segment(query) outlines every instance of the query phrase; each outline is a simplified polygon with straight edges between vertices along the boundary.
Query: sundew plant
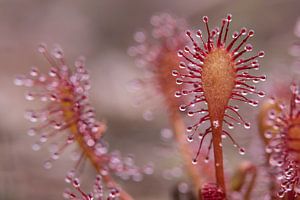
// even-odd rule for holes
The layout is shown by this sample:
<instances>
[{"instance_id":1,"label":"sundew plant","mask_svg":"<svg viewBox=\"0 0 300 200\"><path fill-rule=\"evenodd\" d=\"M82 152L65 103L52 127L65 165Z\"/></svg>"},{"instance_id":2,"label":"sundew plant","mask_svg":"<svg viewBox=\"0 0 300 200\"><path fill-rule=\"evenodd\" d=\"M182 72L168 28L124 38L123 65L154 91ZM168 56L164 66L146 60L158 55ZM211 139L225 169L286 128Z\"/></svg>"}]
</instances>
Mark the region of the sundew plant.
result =
<instances>
[{"instance_id":1,"label":"sundew plant","mask_svg":"<svg viewBox=\"0 0 300 200\"><path fill-rule=\"evenodd\" d=\"M195 13L196 5L187 8L192 14L185 13L184 9L162 9L158 12L151 9L128 11L126 15L136 15L130 24L114 22L119 16L101 18L98 25L96 19L89 21L89 17L96 16L99 3L81 3L87 17L75 18L69 24L73 31L66 25L58 27L51 25L51 31L43 26L46 31L35 40L36 52L27 42L21 43L26 47L24 63L35 64L29 68L25 66L13 71L15 89L19 88L17 93L24 92L27 101L11 98L10 102L19 101L28 124L14 127L23 133L16 136L25 141L23 135L29 135L31 145L21 146L26 158L22 165L30 164L39 176L31 180L39 183L26 186L37 196L27 196L22 199L117 200L151 199L198 200L300 200L300 86L299 77L300 43L299 2L293 6L278 2L266 9L266 4L255 2L263 7L250 6L257 15L238 14L235 8L226 7L220 13L204 7ZM284 5L290 8L295 20L286 22L263 16L262 10L269 14L279 10L278 4L286 11ZM94 49L83 44L99 34L111 39L90 41ZM19 193L8 195L4 191L4 199L21 199ZM274 24L283 27L285 32L271 34L272 30L278 30ZM29 162L32 155L37 156L33 163ZM86 35L76 34L83 28ZM46 177L56 184L48 185ZM283 50L284 41L291 41ZM32 30L39 33L39 25ZM119 48L110 48L112 42ZM56 14L69 14L58 10ZM43 168L42 175L36 171ZM119 7L128 7L121 2ZM81 55L74 59L73 54ZM65 35L59 29L66 30ZM18 111L17 116L23 115Z\"/></svg>"}]
</instances>

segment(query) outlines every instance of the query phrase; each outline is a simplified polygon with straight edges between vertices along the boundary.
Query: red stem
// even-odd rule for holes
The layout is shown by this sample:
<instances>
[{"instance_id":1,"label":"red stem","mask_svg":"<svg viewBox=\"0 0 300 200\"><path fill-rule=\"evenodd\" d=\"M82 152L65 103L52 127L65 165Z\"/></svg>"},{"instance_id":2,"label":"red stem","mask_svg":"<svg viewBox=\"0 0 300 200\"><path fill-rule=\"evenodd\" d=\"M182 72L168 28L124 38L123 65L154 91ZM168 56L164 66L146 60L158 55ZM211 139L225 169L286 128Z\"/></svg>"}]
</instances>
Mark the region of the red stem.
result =
<instances>
[{"instance_id":1,"label":"red stem","mask_svg":"<svg viewBox=\"0 0 300 200\"><path fill-rule=\"evenodd\" d=\"M216 182L221 189L223 190L224 194L226 194L226 190L225 183L224 175L223 156L223 150L221 145L219 144L222 144L221 133L222 135L222 125L218 126L220 127L214 128L214 126L212 130L213 144L214 158L215 164L215 168Z\"/></svg>"}]
</instances>

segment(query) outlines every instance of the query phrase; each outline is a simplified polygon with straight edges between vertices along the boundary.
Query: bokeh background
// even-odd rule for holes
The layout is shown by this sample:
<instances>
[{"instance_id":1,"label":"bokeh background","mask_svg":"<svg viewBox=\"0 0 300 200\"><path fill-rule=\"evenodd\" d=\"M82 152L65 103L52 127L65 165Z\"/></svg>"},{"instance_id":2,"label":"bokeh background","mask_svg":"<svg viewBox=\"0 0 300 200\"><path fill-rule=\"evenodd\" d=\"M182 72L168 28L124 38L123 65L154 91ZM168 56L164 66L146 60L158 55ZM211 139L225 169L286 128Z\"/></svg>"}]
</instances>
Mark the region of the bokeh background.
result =
<instances>
[{"instance_id":1,"label":"bokeh background","mask_svg":"<svg viewBox=\"0 0 300 200\"><path fill-rule=\"evenodd\" d=\"M13 85L13 79L18 74L27 73L31 65L42 67L47 66L45 61L37 52L37 45L41 42L46 42L51 49L52 44L59 44L63 47L67 61L72 62L78 55L84 55L87 59L87 67L91 73L92 90L90 96L92 103L96 109L98 118L107 120L109 128L106 137L110 144L110 149L119 149L124 154L134 154L137 164L142 165L149 162L153 162L156 170L152 176L148 176L140 183L121 181L122 185L137 199L142 200L159 199L172 199L171 194L178 183L186 178L178 152L171 138L165 143L161 138L161 130L167 130L170 126L162 104L154 103L150 106L148 102L138 107L132 106L136 95L129 92L127 86L130 81L141 76L141 70L135 66L134 60L127 55L127 48L134 44L133 34L141 29L150 30L149 20L152 15L163 12L168 12L180 17L186 18L191 28L197 29L203 27L201 20L203 15L208 15L212 26L219 24L219 19L229 13L233 15L232 30L237 29L244 26L255 30L256 36L251 41L257 51L261 49L266 52L266 56L261 62L262 72L268 75L268 83L259 84L268 91L283 84L287 84L293 79L297 79L299 72L293 63L295 59L291 54L291 46L300 38L296 37L296 24L299 19L300 0L253 0L249 1L229 0L111 0L92 0L88 1L72 0L46 0L42 1L26 0L0 0L0 166L0 200L21 200L25 199L38 200L53 200L62 199L62 192L67 185L64 181L65 173L74 165L70 158L71 151L56 162L51 170L47 171L42 166L49 155L44 147L40 152L32 152L31 145L36 140L27 136L26 131L30 125L23 117L24 110L29 107L34 107L34 103L24 100L24 88L19 88ZM240 156L231 145L226 145L227 157L226 165L229 175L241 160L259 158L257 140L257 130L255 123L257 110L244 105L243 113L253 122L250 130L237 129L234 134L242 145L248 148L250 152L244 156ZM94 177L94 170L87 165L82 179L84 187L87 189ZM155 108L149 117L154 119L149 121L143 119L143 114L150 107Z\"/></svg>"}]
</instances>

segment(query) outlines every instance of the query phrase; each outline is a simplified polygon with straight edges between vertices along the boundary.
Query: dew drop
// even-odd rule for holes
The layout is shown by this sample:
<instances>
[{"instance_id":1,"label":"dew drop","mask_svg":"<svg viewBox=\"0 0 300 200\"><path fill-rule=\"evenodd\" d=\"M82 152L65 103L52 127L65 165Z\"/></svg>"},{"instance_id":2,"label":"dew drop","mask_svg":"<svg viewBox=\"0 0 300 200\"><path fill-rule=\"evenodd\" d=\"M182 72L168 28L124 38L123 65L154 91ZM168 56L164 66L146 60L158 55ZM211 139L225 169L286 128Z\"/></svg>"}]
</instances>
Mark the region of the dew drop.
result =
<instances>
[{"instance_id":1,"label":"dew drop","mask_svg":"<svg viewBox=\"0 0 300 200\"><path fill-rule=\"evenodd\" d=\"M63 198L68 199L72 199L72 194L69 188L66 188L63 193L63 195L62 193Z\"/></svg>"},{"instance_id":2,"label":"dew drop","mask_svg":"<svg viewBox=\"0 0 300 200\"><path fill-rule=\"evenodd\" d=\"M245 47L245 50L248 51L252 51L253 49L252 45L251 44L247 44Z\"/></svg>"},{"instance_id":3,"label":"dew drop","mask_svg":"<svg viewBox=\"0 0 300 200\"><path fill-rule=\"evenodd\" d=\"M188 131L186 132L191 132L193 129L194 128L190 126L189 127L188 126L186 130Z\"/></svg>"},{"instance_id":4,"label":"dew drop","mask_svg":"<svg viewBox=\"0 0 300 200\"><path fill-rule=\"evenodd\" d=\"M42 143L45 143L46 142L48 138L47 139L47 135L41 135L40 139L38 140Z\"/></svg>"},{"instance_id":5,"label":"dew drop","mask_svg":"<svg viewBox=\"0 0 300 200\"><path fill-rule=\"evenodd\" d=\"M75 170L73 169L71 170L67 173L67 174L65 178L65 182L67 183L71 183L71 182L73 179L75 175Z\"/></svg>"},{"instance_id":6,"label":"dew drop","mask_svg":"<svg viewBox=\"0 0 300 200\"><path fill-rule=\"evenodd\" d=\"M189 47L185 46L187 47L184 47L184 51L188 53L190 52L190 51Z\"/></svg>"},{"instance_id":7,"label":"dew drop","mask_svg":"<svg viewBox=\"0 0 300 200\"><path fill-rule=\"evenodd\" d=\"M240 148L239 151L240 156L241 155L245 155L245 149L244 148Z\"/></svg>"},{"instance_id":8,"label":"dew drop","mask_svg":"<svg viewBox=\"0 0 300 200\"><path fill-rule=\"evenodd\" d=\"M42 43L38 45L38 51L41 53L45 53L46 51L46 46L47 48L46 44Z\"/></svg>"},{"instance_id":9,"label":"dew drop","mask_svg":"<svg viewBox=\"0 0 300 200\"><path fill-rule=\"evenodd\" d=\"M52 53L55 58L60 59L63 57L63 53L62 49L61 49L58 47L57 47L53 49Z\"/></svg>"},{"instance_id":10,"label":"dew drop","mask_svg":"<svg viewBox=\"0 0 300 200\"><path fill-rule=\"evenodd\" d=\"M80 186L80 182L78 178L75 178L73 181L73 185L75 188L79 188Z\"/></svg>"},{"instance_id":11,"label":"dew drop","mask_svg":"<svg viewBox=\"0 0 300 200\"><path fill-rule=\"evenodd\" d=\"M181 97L181 92L180 91L176 91L174 96L178 98Z\"/></svg>"},{"instance_id":12,"label":"dew drop","mask_svg":"<svg viewBox=\"0 0 300 200\"><path fill-rule=\"evenodd\" d=\"M94 125L91 129L91 130L93 133L97 133L99 130L99 126L98 125Z\"/></svg>"},{"instance_id":13,"label":"dew drop","mask_svg":"<svg viewBox=\"0 0 300 200\"><path fill-rule=\"evenodd\" d=\"M268 145L265 147L265 152L268 153L272 153L272 147Z\"/></svg>"},{"instance_id":14,"label":"dew drop","mask_svg":"<svg viewBox=\"0 0 300 200\"><path fill-rule=\"evenodd\" d=\"M44 165L43 166L44 168L48 170L52 168L52 163L49 161L45 161Z\"/></svg>"},{"instance_id":15,"label":"dew drop","mask_svg":"<svg viewBox=\"0 0 300 200\"><path fill-rule=\"evenodd\" d=\"M268 114L269 119L273 120L274 118L275 120L276 116L275 110L270 110Z\"/></svg>"},{"instance_id":16,"label":"dew drop","mask_svg":"<svg viewBox=\"0 0 300 200\"><path fill-rule=\"evenodd\" d=\"M14 80L14 84L17 86L22 86L24 83L24 78L22 77L16 77Z\"/></svg>"},{"instance_id":17,"label":"dew drop","mask_svg":"<svg viewBox=\"0 0 300 200\"><path fill-rule=\"evenodd\" d=\"M140 32L136 32L134 35L134 40L139 43L143 43L145 41L146 37L144 32L138 31Z\"/></svg>"},{"instance_id":18,"label":"dew drop","mask_svg":"<svg viewBox=\"0 0 300 200\"><path fill-rule=\"evenodd\" d=\"M161 135L162 140L166 141L170 140L173 136L173 134L172 130L165 128L163 129L162 129L160 133Z\"/></svg>"},{"instance_id":19,"label":"dew drop","mask_svg":"<svg viewBox=\"0 0 300 200\"><path fill-rule=\"evenodd\" d=\"M222 133L221 137L222 139L226 139L227 137L228 136L224 133Z\"/></svg>"},{"instance_id":20,"label":"dew drop","mask_svg":"<svg viewBox=\"0 0 300 200\"><path fill-rule=\"evenodd\" d=\"M179 67L179 68L183 69L186 68L186 64L184 62L180 62Z\"/></svg>"},{"instance_id":21,"label":"dew drop","mask_svg":"<svg viewBox=\"0 0 300 200\"><path fill-rule=\"evenodd\" d=\"M179 73L177 70L173 70L172 72L172 76L176 77L177 75L178 77Z\"/></svg>"},{"instance_id":22,"label":"dew drop","mask_svg":"<svg viewBox=\"0 0 300 200\"><path fill-rule=\"evenodd\" d=\"M254 107L258 106L258 101L252 101L248 103Z\"/></svg>"},{"instance_id":23,"label":"dew drop","mask_svg":"<svg viewBox=\"0 0 300 200\"><path fill-rule=\"evenodd\" d=\"M264 75L260 77L261 82L262 81L266 81L266 75Z\"/></svg>"},{"instance_id":24,"label":"dew drop","mask_svg":"<svg viewBox=\"0 0 300 200\"><path fill-rule=\"evenodd\" d=\"M257 63L256 65L253 65L253 69L257 71L258 69L259 71L259 67L260 67ZM262 79L259 80L264 81Z\"/></svg>"},{"instance_id":25,"label":"dew drop","mask_svg":"<svg viewBox=\"0 0 300 200\"><path fill-rule=\"evenodd\" d=\"M41 82L45 82L47 78L46 79L45 75L40 75L38 78L39 81Z\"/></svg>"},{"instance_id":26,"label":"dew drop","mask_svg":"<svg viewBox=\"0 0 300 200\"><path fill-rule=\"evenodd\" d=\"M249 30L248 34L251 38L254 34L254 30Z\"/></svg>"},{"instance_id":27,"label":"dew drop","mask_svg":"<svg viewBox=\"0 0 300 200\"><path fill-rule=\"evenodd\" d=\"M186 111L187 106L185 105L181 105L179 108L180 111Z\"/></svg>"},{"instance_id":28,"label":"dew drop","mask_svg":"<svg viewBox=\"0 0 300 200\"><path fill-rule=\"evenodd\" d=\"M180 196L183 195L187 194L190 190L190 188L188 184L184 182L182 182L178 184L178 190L180 194Z\"/></svg>"},{"instance_id":29,"label":"dew drop","mask_svg":"<svg viewBox=\"0 0 300 200\"><path fill-rule=\"evenodd\" d=\"M48 73L50 77L55 77L57 74L57 70L55 68L51 68L49 72Z\"/></svg>"},{"instance_id":30,"label":"dew drop","mask_svg":"<svg viewBox=\"0 0 300 200\"><path fill-rule=\"evenodd\" d=\"M194 116L194 112L193 111L189 111L188 114L188 116L193 117Z\"/></svg>"},{"instance_id":31,"label":"dew drop","mask_svg":"<svg viewBox=\"0 0 300 200\"><path fill-rule=\"evenodd\" d=\"M60 153L56 152L52 154L51 158L54 160L60 159L59 158L59 154Z\"/></svg>"},{"instance_id":32,"label":"dew drop","mask_svg":"<svg viewBox=\"0 0 300 200\"><path fill-rule=\"evenodd\" d=\"M204 163L209 163L209 158L207 156L204 161Z\"/></svg>"},{"instance_id":33,"label":"dew drop","mask_svg":"<svg viewBox=\"0 0 300 200\"><path fill-rule=\"evenodd\" d=\"M259 98L260 97L264 97L265 96L265 92L261 91L259 92L258 93Z\"/></svg>"},{"instance_id":34,"label":"dew drop","mask_svg":"<svg viewBox=\"0 0 300 200\"><path fill-rule=\"evenodd\" d=\"M264 57L265 54L264 51L260 51L258 55L260 58Z\"/></svg>"},{"instance_id":35,"label":"dew drop","mask_svg":"<svg viewBox=\"0 0 300 200\"><path fill-rule=\"evenodd\" d=\"M253 78L253 83L259 83L260 79L256 78L254 80Z\"/></svg>"},{"instance_id":36,"label":"dew drop","mask_svg":"<svg viewBox=\"0 0 300 200\"><path fill-rule=\"evenodd\" d=\"M153 165L151 164L149 164L145 166L143 170L143 171L146 175L150 175L154 173Z\"/></svg>"},{"instance_id":37,"label":"dew drop","mask_svg":"<svg viewBox=\"0 0 300 200\"><path fill-rule=\"evenodd\" d=\"M190 142L194 141L193 140L193 135L188 135L187 137L187 141Z\"/></svg>"},{"instance_id":38,"label":"dew drop","mask_svg":"<svg viewBox=\"0 0 300 200\"><path fill-rule=\"evenodd\" d=\"M36 143L32 145L32 149L35 151L41 150L40 149L40 145L37 143Z\"/></svg>"},{"instance_id":39,"label":"dew drop","mask_svg":"<svg viewBox=\"0 0 300 200\"><path fill-rule=\"evenodd\" d=\"M236 38L238 36L238 32L236 31L232 34L232 38Z\"/></svg>"},{"instance_id":40,"label":"dew drop","mask_svg":"<svg viewBox=\"0 0 300 200\"><path fill-rule=\"evenodd\" d=\"M58 130L62 128L62 123L58 122L56 122L53 126L54 129Z\"/></svg>"},{"instance_id":41,"label":"dew drop","mask_svg":"<svg viewBox=\"0 0 300 200\"><path fill-rule=\"evenodd\" d=\"M29 119L29 121L33 122L37 122L38 121L38 117L36 115L32 115Z\"/></svg>"},{"instance_id":42,"label":"dew drop","mask_svg":"<svg viewBox=\"0 0 300 200\"><path fill-rule=\"evenodd\" d=\"M106 146L102 146L102 145L98 143L98 144L95 145L95 153L98 155L102 155L107 153L108 152L108 148Z\"/></svg>"},{"instance_id":43,"label":"dew drop","mask_svg":"<svg viewBox=\"0 0 300 200\"><path fill-rule=\"evenodd\" d=\"M287 106L283 103L280 103L279 106L281 110L284 110L286 107Z\"/></svg>"},{"instance_id":44,"label":"dew drop","mask_svg":"<svg viewBox=\"0 0 300 200\"><path fill-rule=\"evenodd\" d=\"M74 137L73 136L69 136L67 139L67 144L70 144L74 142Z\"/></svg>"},{"instance_id":45,"label":"dew drop","mask_svg":"<svg viewBox=\"0 0 300 200\"><path fill-rule=\"evenodd\" d=\"M245 35L247 31L247 30L244 26L242 29L241 27L240 33L243 35Z\"/></svg>"},{"instance_id":46,"label":"dew drop","mask_svg":"<svg viewBox=\"0 0 300 200\"><path fill-rule=\"evenodd\" d=\"M183 53L180 49L178 52L178 57L182 57L183 55Z\"/></svg>"},{"instance_id":47,"label":"dew drop","mask_svg":"<svg viewBox=\"0 0 300 200\"><path fill-rule=\"evenodd\" d=\"M278 160L280 161L277 161L277 166L279 167L283 166L284 162L282 160Z\"/></svg>"},{"instance_id":48,"label":"dew drop","mask_svg":"<svg viewBox=\"0 0 300 200\"><path fill-rule=\"evenodd\" d=\"M232 14L228 14L227 17L227 21L230 22L231 22L232 18Z\"/></svg>"},{"instance_id":49,"label":"dew drop","mask_svg":"<svg viewBox=\"0 0 300 200\"><path fill-rule=\"evenodd\" d=\"M108 170L106 169L102 169L100 172L101 175L103 176L107 176L108 174Z\"/></svg>"},{"instance_id":50,"label":"dew drop","mask_svg":"<svg viewBox=\"0 0 300 200\"><path fill-rule=\"evenodd\" d=\"M145 111L143 114L143 116L144 120L148 121L152 121L154 118L152 111L148 110L149 111Z\"/></svg>"},{"instance_id":51,"label":"dew drop","mask_svg":"<svg viewBox=\"0 0 300 200\"><path fill-rule=\"evenodd\" d=\"M186 33L187 36L190 36L191 35L191 31L189 30L187 30Z\"/></svg>"},{"instance_id":52,"label":"dew drop","mask_svg":"<svg viewBox=\"0 0 300 200\"><path fill-rule=\"evenodd\" d=\"M192 164L195 165L197 164L197 159L195 157L192 161Z\"/></svg>"},{"instance_id":53,"label":"dew drop","mask_svg":"<svg viewBox=\"0 0 300 200\"><path fill-rule=\"evenodd\" d=\"M35 136L36 134L36 129L34 128L30 128L27 132L28 135L31 136Z\"/></svg>"},{"instance_id":54,"label":"dew drop","mask_svg":"<svg viewBox=\"0 0 300 200\"><path fill-rule=\"evenodd\" d=\"M232 124L228 124L228 128L230 129L234 129L234 125Z\"/></svg>"},{"instance_id":55,"label":"dew drop","mask_svg":"<svg viewBox=\"0 0 300 200\"><path fill-rule=\"evenodd\" d=\"M248 122L244 124L245 129L250 129L250 122L249 124Z\"/></svg>"},{"instance_id":56,"label":"dew drop","mask_svg":"<svg viewBox=\"0 0 300 200\"><path fill-rule=\"evenodd\" d=\"M39 72L37 68L33 67L32 68L30 72L30 75L34 77L38 76L38 72Z\"/></svg>"},{"instance_id":57,"label":"dew drop","mask_svg":"<svg viewBox=\"0 0 300 200\"><path fill-rule=\"evenodd\" d=\"M89 147L93 147L95 145L95 141L94 140L90 138L91 139L88 139L86 143Z\"/></svg>"},{"instance_id":58,"label":"dew drop","mask_svg":"<svg viewBox=\"0 0 300 200\"><path fill-rule=\"evenodd\" d=\"M186 90L182 90L182 95L188 95L190 93Z\"/></svg>"},{"instance_id":59,"label":"dew drop","mask_svg":"<svg viewBox=\"0 0 300 200\"><path fill-rule=\"evenodd\" d=\"M245 96L249 93L246 91L241 91L241 93L244 97Z\"/></svg>"},{"instance_id":60,"label":"dew drop","mask_svg":"<svg viewBox=\"0 0 300 200\"><path fill-rule=\"evenodd\" d=\"M264 134L265 138L269 139L272 138L273 134L271 131L266 131Z\"/></svg>"},{"instance_id":61,"label":"dew drop","mask_svg":"<svg viewBox=\"0 0 300 200\"><path fill-rule=\"evenodd\" d=\"M239 107L238 106L234 106L233 108L235 111L239 111Z\"/></svg>"},{"instance_id":62,"label":"dew drop","mask_svg":"<svg viewBox=\"0 0 300 200\"><path fill-rule=\"evenodd\" d=\"M176 84L179 85L181 85L183 82L183 80L178 78L176 80Z\"/></svg>"},{"instance_id":63,"label":"dew drop","mask_svg":"<svg viewBox=\"0 0 300 200\"><path fill-rule=\"evenodd\" d=\"M196 32L196 36L200 38L201 36L202 38L202 32L203 31L199 30Z\"/></svg>"}]
</instances>

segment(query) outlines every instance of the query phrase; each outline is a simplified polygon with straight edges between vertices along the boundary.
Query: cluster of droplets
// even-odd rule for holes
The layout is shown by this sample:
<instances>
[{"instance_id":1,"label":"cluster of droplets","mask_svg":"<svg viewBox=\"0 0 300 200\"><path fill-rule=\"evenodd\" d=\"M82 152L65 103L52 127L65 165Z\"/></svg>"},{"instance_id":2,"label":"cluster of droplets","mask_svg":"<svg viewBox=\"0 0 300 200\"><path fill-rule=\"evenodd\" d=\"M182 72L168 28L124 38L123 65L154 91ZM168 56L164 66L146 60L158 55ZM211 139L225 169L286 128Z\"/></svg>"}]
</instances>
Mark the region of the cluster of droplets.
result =
<instances>
[{"instance_id":1,"label":"cluster of droplets","mask_svg":"<svg viewBox=\"0 0 300 200\"><path fill-rule=\"evenodd\" d=\"M271 130L267 130L264 134L265 138L269 139L269 143L266 147L266 152L270 155L269 162L273 169L275 175L279 183L279 189L277 192L278 197L283 198L287 193L292 192L296 196L300 196L300 176L299 149L296 147L299 147L299 136L300 130L299 126L300 112L299 106L300 100L300 87L293 83L291 86L292 95L289 107L283 103L279 103L272 97L272 103L278 103L280 111L273 110L269 110L267 122L272 128ZM291 129L296 129L297 135L292 135Z\"/></svg>"},{"instance_id":2,"label":"cluster of droplets","mask_svg":"<svg viewBox=\"0 0 300 200\"><path fill-rule=\"evenodd\" d=\"M78 58L74 64L75 68L74 71L66 65L63 55L63 51L57 47L53 49L52 54L49 53L45 45L40 45L39 50L46 58L51 66L48 72L44 73L35 67L32 68L28 75L18 76L15 80L15 85L28 87L31 89L26 94L26 99L30 101L37 99L45 103L44 107L39 109L26 111L25 116L28 120L39 125L29 129L27 133L31 136L39 135L39 138L36 143L32 145L33 150L39 150L41 145L53 137L58 136L60 132L70 129L75 128L78 133L83 139L87 146L91 147L95 146L105 129L105 124L96 120L93 107L89 104L88 91L90 88L89 75L85 67L84 58L82 57ZM50 161L58 159L60 154L64 151L65 148L74 142L76 135L70 131L63 143L59 145L53 145L51 149L51 157L45 166L50 167Z\"/></svg>"},{"instance_id":3,"label":"cluster of droplets","mask_svg":"<svg viewBox=\"0 0 300 200\"><path fill-rule=\"evenodd\" d=\"M82 190L80 185L80 181L79 179L75 177L75 173L69 172L65 180L66 180L67 183L72 184L72 186L73 190L69 188L65 189L64 193L63 194L64 199L75 200L114 200L118 199L119 195L119 192L117 188L110 188L109 191L110 191L107 197L105 197L103 187L102 179L101 175L97 175L93 185L93 189L91 192L87 193Z\"/></svg>"},{"instance_id":4,"label":"cluster of droplets","mask_svg":"<svg viewBox=\"0 0 300 200\"><path fill-rule=\"evenodd\" d=\"M152 16L150 21L152 26L151 36L145 32L140 31L134 34L134 38L137 44L135 46L131 46L128 50L128 54L133 57L135 57L135 62L138 67L143 69L144 74L143 78L132 81L131 88L136 91L138 87L144 94L146 90L150 90L151 96L157 96L157 93L162 94L157 97L164 100L169 108L176 110L180 104L177 99L174 98L174 93L179 87L174 83L175 79L170 72L179 64L179 59L177 56L177 51L185 45L187 41L183 33L186 28L186 24L185 20L171 16L171 14L163 13L161 14ZM137 104L149 101L148 95L142 94L146 97L142 99L140 94ZM150 111L144 113L144 119L148 120Z\"/></svg>"},{"instance_id":5,"label":"cluster of droplets","mask_svg":"<svg viewBox=\"0 0 300 200\"><path fill-rule=\"evenodd\" d=\"M108 145L106 144L102 141L97 143L95 149L94 154L97 158L97 159L100 166L101 164L99 172L101 176L105 177L109 177L112 173L116 176L124 180L132 180L136 182L139 182L143 180L145 174L146 175L150 175L154 173L154 167L152 163L147 164L142 167L136 165L134 158L132 155L122 156L120 152L117 150L111 151L113 152L108 152ZM79 164L78 161L74 169L71 169L69 173L74 174L77 170L78 172Z\"/></svg>"},{"instance_id":6,"label":"cluster of droplets","mask_svg":"<svg viewBox=\"0 0 300 200\"><path fill-rule=\"evenodd\" d=\"M152 16L150 21L153 28L151 33L152 39L143 31L135 32L134 39L137 43L137 45L128 48L128 54L131 56L136 57L136 62L137 66L142 67L146 67L149 65L154 68L159 58L165 51L177 51L186 41L182 34L186 27L186 23L185 20L172 17L171 15L166 13L161 14Z\"/></svg>"},{"instance_id":7,"label":"cluster of droplets","mask_svg":"<svg viewBox=\"0 0 300 200\"><path fill-rule=\"evenodd\" d=\"M152 163L147 164L143 167L138 167L135 163L133 156L128 156L122 157L119 151L113 151L110 155L109 161L107 164L109 171L113 171L115 175L119 177L124 180L128 180L130 179L134 181L138 182L142 181L144 175L149 175L153 174L154 170L153 165ZM102 171L102 174L105 175L105 171Z\"/></svg>"},{"instance_id":8,"label":"cluster of droplets","mask_svg":"<svg viewBox=\"0 0 300 200\"><path fill-rule=\"evenodd\" d=\"M80 154L74 156L76 162L74 171L79 171L80 166L83 166L84 157L88 157L96 167L102 176L109 176L113 173L118 176L124 179L132 179L136 181L142 180L144 174L150 174L154 171L151 163L143 168L136 166L132 156L122 157L117 151L113 152L108 152L108 144L104 141L102 137L106 129L105 123L96 120L94 108L89 104L88 91L90 88L89 79L89 75L85 67L84 60L82 57L75 61L75 69L73 70L67 65L64 59L63 52L60 48L55 48L50 54L44 44L39 47L39 52L43 54L51 66L47 74L42 73L38 68L33 68L28 75L18 76L15 80L15 85L28 87L32 90L27 93L26 97L29 101L39 98L44 104L41 109L27 111L25 117L38 125L28 130L28 135L33 136L38 135L39 139L31 146L35 151L39 150L41 145L49 140L54 141L49 148L51 154L50 158L45 161L44 168L51 169L53 161L58 159L65 149L72 143L77 142L80 147ZM65 137L64 141L60 137Z\"/></svg>"},{"instance_id":9,"label":"cluster of droplets","mask_svg":"<svg viewBox=\"0 0 300 200\"><path fill-rule=\"evenodd\" d=\"M193 117L197 115L201 115L194 125L187 127L188 137L188 141L193 141L194 136L200 126L206 122L210 122L213 128L217 128L224 123L227 124L229 129L234 129L234 123L241 124L248 130L250 127L250 123L245 121L238 111L239 107L235 105L227 105L224 115L223 121L213 120L211 123L210 114L208 108L204 108L198 109L196 105L207 106L207 101L205 92L203 89L203 79L202 75L206 58L213 52L220 50L227 53L230 57L235 76L234 86L229 100L235 100L243 102L253 106L257 106L259 101L249 99L248 94L255 94L262 98L266 94L262 91L258 91L254 85L249 84L249 82L256 83L267 80L265 75L259 76L253 75L248 72L250 70L258 70L260 66L257 59L264 57L264 52L261 51L255 55L245 58L241 58L244 54L252 51L253 49L252 45L246 43L249 38L253 37L255 31L243 28L238 32L233 33L231 41L227 41L227 37L230 23L232 19L231 14L221 21L221 28L216 27L211 31L208 25L208 17L203 17L203 21L206 27L207 37L206 42L201 30L196 31L196 36L198 39L194 38L193 33L189 30L185 32L192 44L192 48L187 46L182 50L178 51L178 56L184 59L186 62L180 62L179 66L180 70L185 70L185 74L178 70L173 70L173 76L177 77L176 82L179 85L185 85L188 89L184 89L175 93L175 97L180 97L188 95L193 96L193 99L188 104L182 105L178 108L182 111L188 110L188 116ZM197 160L203 141L208 134L212 132L212 127L208 127L205 131L198 134L199 139L201 140L195 161ZM241 154L245 153L244 149L240 147L233 139L227 131L223 130L223 138L229 137L235 146L239 148ZM211 141L208 149L210 149L212 141ZM240 42L236 42L240 39Z\"/></svg>"}]
</instances>

